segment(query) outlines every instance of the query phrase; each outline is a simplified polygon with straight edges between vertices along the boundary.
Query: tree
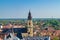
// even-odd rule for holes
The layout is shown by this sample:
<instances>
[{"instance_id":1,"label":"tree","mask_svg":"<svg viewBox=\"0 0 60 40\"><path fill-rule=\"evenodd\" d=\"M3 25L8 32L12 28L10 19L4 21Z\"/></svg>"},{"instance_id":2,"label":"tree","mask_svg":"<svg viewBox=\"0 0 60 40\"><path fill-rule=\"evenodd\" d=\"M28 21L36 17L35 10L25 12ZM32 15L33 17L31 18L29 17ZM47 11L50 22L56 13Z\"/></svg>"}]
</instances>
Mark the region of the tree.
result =
<instances>
[{"instance_id":1,"label":"tree","mask_svg":"<svg viewBox=\"0 0 60 40\"><path fill-rule=\"evenodd\" d=\"M53 40L59 40L59 38L58 37L54 37Z\"/></svg>"}]
</instances>

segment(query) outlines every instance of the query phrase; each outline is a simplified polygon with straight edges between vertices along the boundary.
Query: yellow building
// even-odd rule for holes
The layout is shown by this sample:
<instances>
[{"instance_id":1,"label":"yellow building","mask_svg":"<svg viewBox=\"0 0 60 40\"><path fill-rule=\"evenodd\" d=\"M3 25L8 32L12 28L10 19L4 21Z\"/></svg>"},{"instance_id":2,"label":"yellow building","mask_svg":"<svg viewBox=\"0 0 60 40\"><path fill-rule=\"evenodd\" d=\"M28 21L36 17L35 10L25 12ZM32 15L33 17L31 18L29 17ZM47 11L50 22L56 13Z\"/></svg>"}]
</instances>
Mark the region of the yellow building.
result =
<instances>
[{"instance_id":1,"label":"yellow building","mask_svg":"<svg viewBox=\"0 0 60 40\"><path fill-rule=\"evenodd\" d=\"M23 38L24 37L28 37L27 36L33 37L33 25L31 13L29 10L28 16L27 25L27 30L28 28L27 33L22 33Z\"/></svg>"},{"instance_id":2,"label":"yellow building","mask_svg":"<svg viewBox=\"0 0 60 40\"><path fill-rule=\"evenodd\" d=\"M28 31L28 36L34 37L33 36L33 25L31 13L29 10L28 19L27 25Z\"/></svg>"}]
</instances>

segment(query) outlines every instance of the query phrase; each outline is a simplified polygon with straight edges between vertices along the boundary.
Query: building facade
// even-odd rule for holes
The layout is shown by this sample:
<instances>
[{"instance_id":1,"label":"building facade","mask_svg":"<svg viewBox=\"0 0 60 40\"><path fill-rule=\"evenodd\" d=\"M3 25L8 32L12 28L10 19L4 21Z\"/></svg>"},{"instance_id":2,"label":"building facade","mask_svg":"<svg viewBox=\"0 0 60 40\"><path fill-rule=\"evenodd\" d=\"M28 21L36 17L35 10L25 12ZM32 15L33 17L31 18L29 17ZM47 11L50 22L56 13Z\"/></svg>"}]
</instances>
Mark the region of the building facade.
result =
<instances>
[{"instance_id":1,"label":"building facade","mask_svg":"<svg viewBox=\"0 0 60 40\"><path fill-rule=\"evenodd\" d=\"M31 13L29 10L28 19L27 25L28 31L28 36L34 37L33 36L33 25Z\"/></svg>"}]
</instances>

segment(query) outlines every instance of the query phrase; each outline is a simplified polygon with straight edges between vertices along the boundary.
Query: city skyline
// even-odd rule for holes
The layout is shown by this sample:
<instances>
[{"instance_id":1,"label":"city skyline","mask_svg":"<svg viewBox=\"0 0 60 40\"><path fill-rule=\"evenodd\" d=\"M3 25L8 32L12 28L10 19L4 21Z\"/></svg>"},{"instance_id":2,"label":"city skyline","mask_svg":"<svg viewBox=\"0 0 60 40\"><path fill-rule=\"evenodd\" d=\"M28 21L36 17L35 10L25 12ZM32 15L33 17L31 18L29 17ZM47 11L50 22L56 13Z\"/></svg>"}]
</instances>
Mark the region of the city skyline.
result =
<instances>
[{"instance_id":1,"label":"city skyline","mask_svg":"<svg viewBox=\"0 0 60 40\"><path fill-rule=\"evenodd\" d=\"M29 12L29 9L31 13L33 18L53 18L51 17L56 18L60 18L60 14L59 16L60 10L59 12L60 8L60 4L59 6L60 2L60 0L0 0L0 18L27 18L27 16Z\"/></svg>"}]
</instances>

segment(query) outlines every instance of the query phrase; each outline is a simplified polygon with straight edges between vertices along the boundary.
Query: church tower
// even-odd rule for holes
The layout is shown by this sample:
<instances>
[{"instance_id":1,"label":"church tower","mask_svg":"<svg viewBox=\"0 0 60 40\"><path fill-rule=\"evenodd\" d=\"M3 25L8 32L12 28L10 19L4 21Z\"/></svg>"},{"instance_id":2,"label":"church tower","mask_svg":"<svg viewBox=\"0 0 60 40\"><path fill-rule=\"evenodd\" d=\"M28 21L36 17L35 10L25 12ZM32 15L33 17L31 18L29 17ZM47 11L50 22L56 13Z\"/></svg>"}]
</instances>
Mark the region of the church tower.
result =
<instances>
[{"instance_id":1,"label":"church tower","mask_svg":"<svg viewBox=\"0 0 60 40\"><path fill-rule=\"evenodd\" d=\"M28 28L28 36L33 37L33 25L31 13L29 10L28 16L28 20L27 24Z\"/></svg>"}]
</instances>

